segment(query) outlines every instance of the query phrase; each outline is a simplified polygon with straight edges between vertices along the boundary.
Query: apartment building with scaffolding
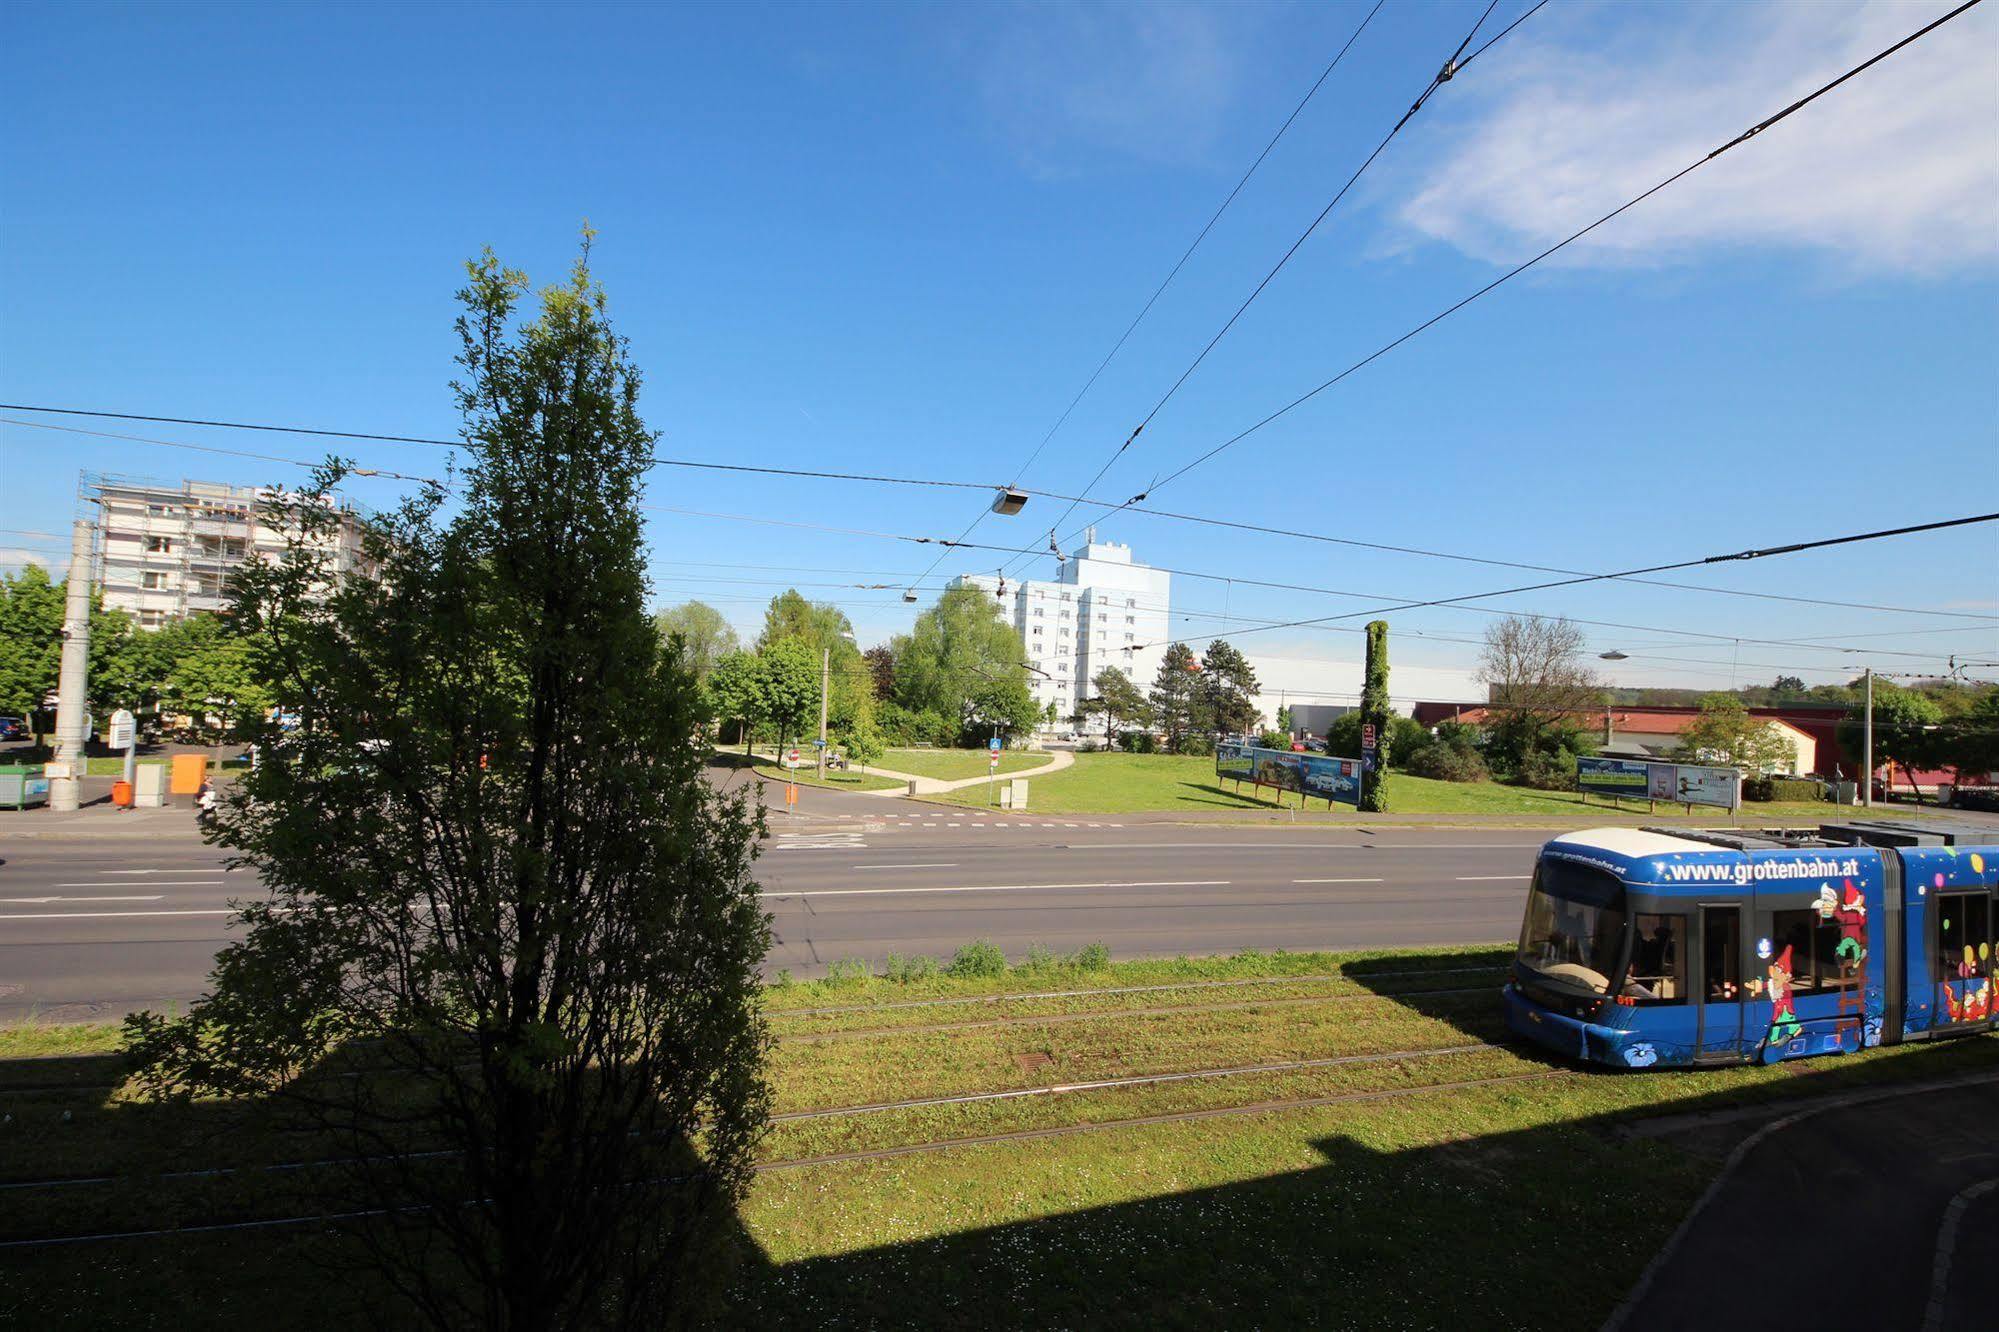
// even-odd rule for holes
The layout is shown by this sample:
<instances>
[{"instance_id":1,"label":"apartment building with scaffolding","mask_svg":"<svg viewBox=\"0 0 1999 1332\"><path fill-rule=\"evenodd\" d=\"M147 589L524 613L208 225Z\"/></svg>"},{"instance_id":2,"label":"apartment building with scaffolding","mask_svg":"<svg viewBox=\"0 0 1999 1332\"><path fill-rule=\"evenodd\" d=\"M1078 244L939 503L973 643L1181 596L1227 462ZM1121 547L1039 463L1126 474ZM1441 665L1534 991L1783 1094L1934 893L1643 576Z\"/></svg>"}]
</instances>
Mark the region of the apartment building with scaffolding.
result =
<instances>
[{"instance_id":1,"label":"apartment building with scaffolding","mask_svg":"<svg viewBox=\"0 0 1999 1332\"><path fill-rule=\"evenodd\" d=\"M999 575L964 575L954 582L977 587L997 597L1004 612L1022 636L1033 696L1044 707L1053 702L1060 724L1065 725L1079 703L1093 695L1092 680L1106 667L1122 671L1142 689L1149 688L1163 659L1170 628L1171 575L1133 561L1129 545L1100 541L1091 527L1082 546L1063 558L1054 581L1009 580Z\"/></svg>"},{"instance_id":2,"label":"apartment building with scaffolding","mask_svg":"<svg viewBox=\"0 0 1999 1332\"><path fill-rule=\"evenodd\" d=\"M187 480L176 484L129 477L89 474L83 477L83 499L97 506L96 575L106 608L128 612L140 629L152 629L194 613L220 611L227 605L229 577L253 557L277 558L285 549L285 534L265 522L259 507L266 490ZM342 510L342 524L330 539L333 571L343 574L363 565L360 525L351 510Z\"/></svg>"}]
</instances>

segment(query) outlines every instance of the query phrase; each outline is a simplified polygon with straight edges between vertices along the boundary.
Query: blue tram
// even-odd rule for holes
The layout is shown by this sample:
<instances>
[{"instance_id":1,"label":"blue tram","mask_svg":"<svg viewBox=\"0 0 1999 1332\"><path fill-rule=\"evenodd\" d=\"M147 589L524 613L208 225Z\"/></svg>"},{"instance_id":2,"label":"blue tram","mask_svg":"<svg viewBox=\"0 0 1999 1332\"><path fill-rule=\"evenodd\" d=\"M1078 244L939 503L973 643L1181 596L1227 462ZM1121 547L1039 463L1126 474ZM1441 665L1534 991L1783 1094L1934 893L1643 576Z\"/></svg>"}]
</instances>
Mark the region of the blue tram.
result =
<instances>
[{"instance_id":1,"label":"blue tram","mask_svg":"<svg viewBox=\"0 0 1999 1332\"><path fill-rule=\"evenodd\" d=\"M1999 829L1878 822L1824 824L1814 833L1742 833L1612 827L1571 833L1549 842L1539 854L1505 1004L1510 1030L1541 1045L1591 1061L1629 1068L1763 1062L1993 1030L1995 928L1999 928Z\"/></svg>"}]
</instances>

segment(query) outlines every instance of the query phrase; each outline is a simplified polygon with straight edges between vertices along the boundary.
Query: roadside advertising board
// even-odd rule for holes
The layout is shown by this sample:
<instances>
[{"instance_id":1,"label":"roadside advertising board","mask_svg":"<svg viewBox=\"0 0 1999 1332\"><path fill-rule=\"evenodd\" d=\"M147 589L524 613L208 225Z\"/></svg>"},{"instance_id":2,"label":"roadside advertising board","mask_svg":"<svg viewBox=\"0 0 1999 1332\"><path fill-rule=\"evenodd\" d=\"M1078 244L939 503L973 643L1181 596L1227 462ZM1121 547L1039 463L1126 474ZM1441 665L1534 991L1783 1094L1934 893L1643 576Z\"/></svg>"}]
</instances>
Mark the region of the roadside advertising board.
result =
<instances>
[{"instance_id":1,"label":"roadside advertising board","mask_svg":"<svg viewBox=\"0 0 1999 1332\"><path fill-rule=\"evenodd\" d=\"M1219 779L1250 783L1258 787L1268 786L1330 801L1358 805L1361 763L1357 760L1272 749L1237 743L1218 744L1214 771Z\"/></svg>"},{"instance_id":2,"label":"roadside advertising board","mask_svg":"<svg viewBox=\"0 0 1999 1332\"><path fill-rule=\"evenodd\" d=\"M1578 758L1577 787L1582 792L1639 799L1646 799L1649 788L1649 764L1645 762L1610 758Z\"/></svg>"},{"instance_id":3,"label":"roadside advertising board","mask_svg":"<svg viewBox=\"0 0 1999 1332\"><path fill-rule=\"evenodd\" d=\"M1702 767L1690 765L1597 757L1578 759L1577 787L1582 792L1614 797L1715 806L1732 810L1740 807L1741 774L1736 768Z\"/></svg>"},{"instance_id":4,"label":"roadside advertising board","mask_svg":"<svg viewBox=\"0 0 1999 1332\"><path fill-rule=\"evenodd\" d=\"M1683 803L1716 806L1732 810L1740 807L1741 774L1736 768L1678 766L1676 772L1678 793L1674 798Z\"/></svg>"}]
</instances>

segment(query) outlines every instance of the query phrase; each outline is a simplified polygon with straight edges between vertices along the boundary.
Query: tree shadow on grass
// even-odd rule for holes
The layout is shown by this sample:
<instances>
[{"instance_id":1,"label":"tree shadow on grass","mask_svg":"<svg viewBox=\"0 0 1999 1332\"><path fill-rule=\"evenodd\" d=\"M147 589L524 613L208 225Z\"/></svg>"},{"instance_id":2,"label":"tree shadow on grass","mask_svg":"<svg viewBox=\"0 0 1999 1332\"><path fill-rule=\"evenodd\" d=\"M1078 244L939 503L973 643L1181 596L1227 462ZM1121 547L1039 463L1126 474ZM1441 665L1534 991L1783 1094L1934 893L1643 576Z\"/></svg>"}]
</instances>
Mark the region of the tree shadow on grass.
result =
<instances>
[{"instance_id":1,"label":"tree shadow on grass","mask_svg":"<svg viewBox=\"0 0 1999 1332\"><path fill-rule=\"evenodd\" d=\"M912 1191L958 1190L991 1198L994 1209L1075 1206L1056 1215L1002 1224L973 1224L932 1238L776 1263L761 1250L745 1266L725 1322L734 1327L1230 1327L1373 1328L1597 1327L1713 1178L1718 1155L1633 1129L1667 1108L1680 1115L1729 1115L1779 1092L1850 1092L1879 1080L1885 1062L1907 1081L1999 1067L1991 1042L1962 1041L1879 1060L1836 1060L1810 1081L1739 1078L1723 1071L1540 1079L1251 1116L1193 1120L966 1149L922 1167L905 1158L833 1168L789 1186L771 1217L854 1211L860 1197L878 1225L909 1208L937 1209ZM1704 1293L1716 1326L1776 1326L1743 1316L1745 1299L1805 1326L1894 1326L1843 1317L1853 1302L1921 1317L1914 1285L1927 1276L1931 1229L1868 1239L1866 1262L1745 1293L1731 1280ZM1853 1214L1831 1207L1813 1215L1786 1215L1786 1226L1822 1228L1825 1254L1852 1242ZM1667 1105L1623 1106L1642 1079L1675 1079L1687 1092ZM1745 1215L1716 1215L1704 1223L1734 1228L1747 1255L1766 1227ZM1270 1165L1257 1179L1203 1186L1200 1176L1252 1170ZM1784 1099L1736 1129L1743 1135L1797 1100ZM1091 1205L1105 1194L1145 1195Z\"/></svg>"}]
</instances>

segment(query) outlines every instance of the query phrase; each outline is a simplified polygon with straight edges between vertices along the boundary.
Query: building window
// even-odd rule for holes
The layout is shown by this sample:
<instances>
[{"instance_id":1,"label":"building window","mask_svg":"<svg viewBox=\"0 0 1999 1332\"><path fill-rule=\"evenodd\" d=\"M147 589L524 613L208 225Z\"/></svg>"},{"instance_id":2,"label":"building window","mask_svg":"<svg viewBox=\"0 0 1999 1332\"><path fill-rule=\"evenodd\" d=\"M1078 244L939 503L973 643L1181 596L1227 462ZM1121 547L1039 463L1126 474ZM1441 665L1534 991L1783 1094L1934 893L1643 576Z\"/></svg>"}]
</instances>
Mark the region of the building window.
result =
<instances>
[{"instance_id":1,"label":"building window","mask_svg":"<svg viewBox=\"0 0 1999 1332\"><path fill-rule=\"evenodd\" d=\"M146 571L141 574L141 588L147 590L160 590L166 587L166 576L163 572L155 571Z\"/></svg>"},{"instance_id":2,"label":"building window","mask_svg":"<svg viewBox=\"0 0 1999 1332\"><path fill-rule=\"evenodd\" d=\"M1127 625L1131 625L1135 624L1135 616L1126 616L1124 621Z\"/></svg>"},{"instance_id":3,"label":"building window","mask_svg":"<svg viewBox=\"0 0 1999 1332\"><path fill-rule=\"evenodd\" d=\"M1125 643L1130 643L1134 641L1134 635L1131 633L1126 633L1124 637Z\"/></svg>"},{"instance_id":4,"label":"building window","mask_svg":"<svg viewBox=\"0 0 1999 1332\"><path fill-rule=\"evenodd\" d=\"M170 553L172 544L169 538L158 536L146 537L145 550L149 553Z\"/></svg>"},{"instance_id":5,"label":"building window","mask_svg":"<svg viewBox=\"0 0 1999 1332\"><path fill-rule=\"evenodd\" d=\"M1032 636L1040 636L1042 633L1042 627L1038 625L1032 627Z\"/></svg>"},{"instance_id":6,"label":"building window","mask_svg":"<svg viewBox=\"0 0 1999 1332\"><path fill-rule=\"evenodd\" d=\"M1135 608L1135 598L1127 598L1125 602L1126 608Z\"/></svg>"},{"instance_id":7,"label":"building window","mask_svg":"<svg viewBox=\"0 0 1999 1332\"><path fill-rule=\"evenodd\" d=\"M1065 638L1070 637L1072 631L1067 627L1065 626L1060 629L1060 635Z\"/></svg>"},{"instance_id":8,"label":"building window","mask_svg":"<svg viewBox=\"0 0 1999 1332\"><path fill-rule=\"evenodd\" d=\"M1038 618L1042 617L1044 613L1043 609L1039 607L1035 607L1033 611L1034 617Z\"/></svg>"},{"instance_id":9,"label":"building window","mask_svg":"<svg viewBox=\"0 0 1999 1332\"><path fill-rule=\"evenodd\" d=\"M165 613L157 609L144 609L139 612L139 623L142 628L157 628L165 623Z\"/></svg>"}]
</instances>

